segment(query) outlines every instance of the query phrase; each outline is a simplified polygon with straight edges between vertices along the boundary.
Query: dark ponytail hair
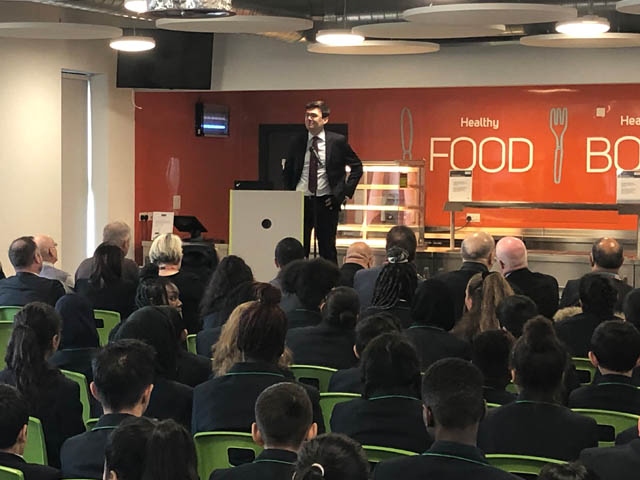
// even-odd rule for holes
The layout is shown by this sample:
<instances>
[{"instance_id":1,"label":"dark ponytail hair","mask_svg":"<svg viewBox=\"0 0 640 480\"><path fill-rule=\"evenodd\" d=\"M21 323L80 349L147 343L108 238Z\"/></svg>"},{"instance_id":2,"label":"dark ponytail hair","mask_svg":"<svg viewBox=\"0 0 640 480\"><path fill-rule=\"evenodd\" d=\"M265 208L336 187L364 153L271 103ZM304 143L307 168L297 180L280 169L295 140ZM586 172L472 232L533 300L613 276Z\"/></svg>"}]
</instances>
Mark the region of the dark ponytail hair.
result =
<instances>
[{"instance_id":1,"label":"dark ponytail hair","mask_svg":"<svg viewBox=\"0 0 640 480\"><path fill-rule=\"evenodd\" d=\"M169 304L166 288L168 280L159 276L159 269L156 263L151 263L140 270L140 281L136 291L135 302L136 308L141 308L145 306L164 305Z\"/></svg>"},{"instance_id":2,"label":"dark ponytail hair","mask_svg":"<svg viewBox=\"0 0 640 480\"><path fill-rule=\"evenodd\" d=\"M53 369L47 364L46 356L52 349L52 341L54 336L60 333L62 322L60 315L50 305L40 302L31 302L24 307L14 316L14 327L9 341L5 358L6 365L15 375L17 389L28 401L37 397L43 378Z\"/></svg>"},{"instance_id":3,"label":"dark ponytail hair","mask_svg":"<svg viewBox=\"0 0 640 480\"><path fill-rule=\"evenodd\" d=\"M294 480L367 480L369 473L369 464L360 444L343 434L331 433L321 435L311 440L304 442L298 454L298 458L295 467Z\"/></svg>"},{"instance_id":4,"label":"dark ponytail hair","mask_svg":"<svg viewBox=\"0 0 640 480\"><path fill-rule=\"evenodd\" d=\"M343 286L335 288L328 293L323 311L323 316L327 322L331 325L345 329L350 330L354 328L357 320L360 307L359 298L356 291L352 288Z\"/></svg>"},{"instance_id":5,"label":"dark ponytail hair","mask_svg":"<svg viewBox=\"0 0 640 480\"><path fill-rule=\"evenodd\" d=\"M124 259L124 254L120 247L106 243L102 243L95 249L93 257L93 269L88 280L95 288L99 288L116 283L122 278L122 266Z\"/></svg>"}]
</instances>

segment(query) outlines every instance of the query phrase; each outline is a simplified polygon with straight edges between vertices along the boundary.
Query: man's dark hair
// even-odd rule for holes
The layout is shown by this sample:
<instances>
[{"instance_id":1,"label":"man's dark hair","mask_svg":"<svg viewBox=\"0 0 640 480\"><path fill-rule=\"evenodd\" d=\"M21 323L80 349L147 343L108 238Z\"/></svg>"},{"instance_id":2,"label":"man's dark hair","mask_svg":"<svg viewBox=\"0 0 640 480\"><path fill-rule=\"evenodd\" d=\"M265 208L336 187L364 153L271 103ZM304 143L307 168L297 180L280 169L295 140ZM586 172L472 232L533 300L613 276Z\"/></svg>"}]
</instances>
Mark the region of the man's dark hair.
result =
<instances>
[{"instance_id":1,"label":"man's dark hair","mask_svg":"<svg viewBox=\"0 0 640 480\"><path fill-rule=\"evenodd\" d=\"M389 251L393 247L399 247L407 251L409 255L408 261L412 262L415 258L417 243L416 237L412 229L404 225L398 225L391 228L386 235L386 251Z\"/></svg>"},{"instance_id":2,"label":"man's dark hair","mask_svg":"<svg viewBox=\"0 0 640 480\"><path fill-rule=\"evenodd\" d=\"M422 396L425 406L431 410L435 423L445 428L454 429L461 429L469 427L480 422L484 414L485 408L483 396L483 379L482 374L478 368L469 362L458 358L446 358L433 363L425 373L422 384Z\"/></svg>"},{"instance_id":3,"label":"man's dark hair","mask_svg":"<svg viewBox=\"0 0 640 480\"><path fill-rule=\"evenodd\" d=\"M605 319L612 318L617 300L618 293L610 278L596 273L589 273L580 278L579 285L579 296L583 312L594 314L601 318Z\"/></svg>"},{"instance_id":4,"label":"man's dark hair","mask_svg":"<svg viewBox=\"0 0 640 480\"><path fill-rule=\"evenodd\" d=\"M637 361L640 356L640 332L631 323L617 320L612 320L601 323L595 330L591 338L591 349L597 358L599 365L606 369L616 372L626 372L632 370L636 365Z\"/></svg>"},{"instance_id":5,"label":"man's dark hair","mask_svg":"<svg viewBox=\"0 0 640 480\"><path fill-rule=\"evenodd\" d=\"M25 402L18 390L14 387L9 385L0 384L0 449L9 449L16 443L19 432L28 422L29 415L27 402Z\"/></svg>"},{"instance_id":6,"label":"man's dark hair","mask_svg":"<svg viewBox=\"0 0 640 480\"><path fill-rule=\"evenodd\" d=\"M640 289L638 288L632 290L625 296L623 304L623 312L625 316L626 321L632 323L636 328L640 329Z\"/></svg>"},{"instance_id":7,"label":"man's dark hair","mask_svg":"<svg viewBox=\"0 0 640 480\"><path fill-rule=\"evenodd\" d=\"M524 295L513 295L504 298L498 305L496 311L496 315L501 326L505 328L516 338L520 338L525 323L531 318L535 317L539 312L536 304L528 297Z\"/></svg>"},{"instance_id":8,"label":"man's dark hair","mask_svg":"<svg viewBox=\"0 0 640 480\"><path fill-rule=\"evenodd\" d=\"M152 347L139 340L129 339L123 339L109 344L98 351L92 362L93 381L96 386L99 399L102 405L116 412L135 406L139 401L145 389L154 382L155 353Z\"/></svg>"},{"instance_id":9,"label":"man's dark hair","mask_svg":"<svg viewBox=\"0 0 640 480\"><path fill-rule=\"evenodd\" d=\"M316 100L310 102L305 105L305 110L311 110L316 108L320 109L322 116L322 118L327 118L330 114L330 109L326 103L322 100Z\"/></svg>"},{"instance_id":10,"label":"man's dark hair","mask_svg":"<svg viewBox=\"0 0 640 480\"><path fill-rule=\"evenodd\" d=\"M513 342L512 336L503 330L488 330L475 337L472 344L472 361L482 372L485 380L484 385L494 387L503 388L510 382L511 376L509 367L510 355Z\"/></svg>"},{"instance_id":11,"label":"man's dark hair","mask_svg":"<svg viewBox=\"0 0 640 480\"><path fill-rule=\"evenodd\" d=\"M304 440L308 430L313 421L312 405L306 390L301 385L290 382L283 382L271 386L264 390L258 397L255 404L255 416L257 425L264 441L268 445L274 447L290 447L297 450Z\"/></svg>"},{"instance_id":12,"label":"man's dark hair","mask_svg":"<svg viewBox=\"0 0 640 480\"><path fill-rule=\"evenodd\" d=\"M322 258L317 258L305 262L300 267L296 280L295 292L298 298L304 307L308 309L317 309L322 301L331 290L338 284L340 277L340 271L336 264Z\"/></svg>"},{"instance_id":13,"label":"man's dark hair","mask_svg":"<svg viewBox=\"0 0 640 480\"><path fill-rule=\"evenodd\" d=\"M26 268L33 264L37 249L37 245L32 236L23 236L13 241L9 247L8 256L11 263L14 268Z\"/></svg>"},{"instance_id":14,"label":"man's dark hair","mask_svg":"<svg viewBox=\"0 0 640 480\"><path fill-rule=\"evenodd\" d=\"M275 248L275 259L281 269L282 268L292 261L302 259L305 257L305 253L304 248L300 241L292 237L286 237L278 242Z\"/></svg>"},{"instance_id":15,"label":"man's dark hair","mask_svg":"<svg viewBox=\"0 0 640 480\"><path fill-rule=\"evenodd\" d=\"M604 248L607 246L604 241L608 239L604 237L594 242L591 253L593 261L595 264L603 268L612 269L616 269L620 268L624 260L622 247L619 243L615 242L616 246L615 248ZM612 247L609 242L609 247Z\"/></svg>"},{"instance_id":16,"label":"man's dark hair","mask_svg":"<svg viewBox=\"0 0 640 480\"><path fill-rule=\"evenodd\" d=\"M369 343L375 338L384 333L401 332L402 328L399 320L396 316L389 312L379 312L367 316L361 319L356 323L355 334L355 346L358 354L362 354Z\"/></svg>"}]
</instances>

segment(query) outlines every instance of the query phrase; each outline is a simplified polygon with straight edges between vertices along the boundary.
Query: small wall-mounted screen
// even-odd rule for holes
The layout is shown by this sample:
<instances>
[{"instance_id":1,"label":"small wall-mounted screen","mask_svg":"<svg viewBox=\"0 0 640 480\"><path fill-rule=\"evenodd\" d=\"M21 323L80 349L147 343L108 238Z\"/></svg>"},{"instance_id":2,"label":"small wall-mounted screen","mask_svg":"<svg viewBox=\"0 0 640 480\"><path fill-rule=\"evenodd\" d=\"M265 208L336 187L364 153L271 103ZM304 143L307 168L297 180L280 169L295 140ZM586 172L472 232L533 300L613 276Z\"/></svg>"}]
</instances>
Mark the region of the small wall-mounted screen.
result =
<instances>
[{"instance_id":1,"label":"small wall-mounted screen","mask_svg":"<svg viewBox=\"0 0 640 480\"><path fill-rule=\"evenodd\" d=\"M229 110L227 106L221 105L196 103L196 119L195 130L196 136L229 136Z\"/></svg>"}]
</instances>

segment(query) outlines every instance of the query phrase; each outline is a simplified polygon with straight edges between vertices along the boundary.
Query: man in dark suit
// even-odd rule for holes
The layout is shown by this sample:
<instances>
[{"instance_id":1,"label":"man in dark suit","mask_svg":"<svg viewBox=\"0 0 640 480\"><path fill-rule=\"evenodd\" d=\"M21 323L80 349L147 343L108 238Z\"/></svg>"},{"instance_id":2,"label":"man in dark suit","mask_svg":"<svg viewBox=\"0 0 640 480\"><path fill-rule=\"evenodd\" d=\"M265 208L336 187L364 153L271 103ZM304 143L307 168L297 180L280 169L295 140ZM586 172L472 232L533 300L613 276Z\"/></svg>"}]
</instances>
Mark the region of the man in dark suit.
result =
<instances>
[{"instance_id":1,"label":"man in dark suit","mask_svg":"<svg viewBox=\"0 0 640 480\"><path fill-rule=\"evenodd\" d=\"M22 472L25 480L58 480L62 478L61 472L54 468L47 466L27 463L23 458L27 437L27 428L29 415L27 402L22 397L15 387L1 384L0 389L0 466L16 469Z\"/></svg>"},{"instance_id":2,"label":"man in dark suit","mask_svg":"<svg viewBox=\"0 0 640 480\"><path fill-rule=\"evenodd\" d=\"M52 280L38 276L43 267L43 261L33 237L27 236L16 239L11 243L8 254L11 263L16 271L16 275L0 280L0 306L23 306L30 302L39 301L54 306L58 299L65 294L64 286L57 280Z\"/></svg>"},{"instance_id":3,"label":"man in dark suit","mask_svg":"<svg viewBox=\"0 0 640 480\"><path fill-rule=\"evenodd\" d=\"M496 257L502 273L516 293L525 295L530 298L536 303L539 313L551 320L558 308L559 289L557 280L553 276L529 270L526 245L520 239L513 237L504 237L496 243Z\"/></svg>"},{"instance_id":4,"label":"man in dark suit","mask_svg":"<svg viewBox=\"0 0 640 480\"><path fill-rule=\"evenodd\" d=\"M600 480L634 480L638 478L638 473L640 470L640 438L635 438L629 443L608 448L591 448L583 450L580 455L580 461L597 475ZM635 428L636 436L639 429Z\"/></svg>"},{"instance_id":5,"label":"man in dark suit","mask_svg":"<svg viewBox=\"0 0 640 480\"><path fill-rule=\"evenodd\" d=\"M335 244L339 212L342 204L346 197L351 198L363 171L361 161L347 142L344 136L323 129L329 118L330 109L323 101L319 100L306 104L305 125L309 134L296 138L293 142L288 153L283 171L284 189L304 192L304 243L306 256L310 255L311 231L315 226L315 237L317 238L320 256L337 264L337 253ZM345 170L347 166L351 169L347 178Z\"/></svg>"},{"instance_id":6,"label":"man in dark suit","mask_svg":"<svg viewBox=\"0 0 640 480\"><path fill-rule=\"evenodd\" d=\"M103 474L105 447L110 434L124 419L142 416L147 408L153 387L154 375L154 360L155 354L152 348L139 340L119 340L104 347L94 358L92 367L94 380L90 385L91 394L101 403L104 411L93 430L69 438L63 445L61 451L61 467L65 478L101 479Z\"/></svg>"},{"instance_id":7,"label":"man in dark suit","mask_svg":"<svg viewBox=\"0 0 640 480\"><path fill-rule=\"evenodd\" d=\"M285 266L293 261L303 259L305 256L304 248L298 239L291 237L285 237L276 244L274 255L274 261L275 265L278 269L278 275L268 283L281 290L281 276L282 270Z\"/></svg>"},{"instance_id":8,"label":"man in dark suit","mask_svg":"<svg viewBox=\"0 0 640 480\"><path fill-rule=\"evenodd\" d=\"M373 480L394 480L400 478L404 480L421 479L464 480L468 479L481 480L514 480L519 478L490 466L483 453L476 445L476 439L479 423L484 416L485 408L482 392L483 379L480 371L470 363L462 359L446 358L434 363L427 371L422 382L423 417L428 430L433 431L435 441L429 450L421 455L400 458L382 462L374 469Z\"/></svg>"},{"instance_id":9,"label":"man in dark suit","mask_svg":"<svg viewBox=\"0 0 640 480\"><path fill-rule=\"evenodd\" d=\"M485 232L480 231L469 235L463 240L461 247L461 253L463 264L459 270L437 274L435 278L445 284L449 290L454 302L454 311L456 322L462 316L464 309L464 304L467 285L470 278L477 273L481 273L488 272L492 265L494 256L495 242L492 236Z\"/></svg>"},{"instance_id":10,"label":"man in dark suit","mask_svg":"<svg viewBox=\"0 0 640 480\"><path fill-rule=\"evenodd\" d=\"M345 255L344 262L340 270L341 275L340 282L341 286L353 287L354 277L357 272L363 269L367 269L372 267L374 258L371 248L364 242L354 242L349 246Z\"/></svg>"},{"instance_id":11,"label":"man in dark suit","mask_svg":"<svg viewBox=\"0 0 640 480\"><path fill-rule=\"evenodd\" d=\"M603 237L594 242L590 255L591 272L609 278L617 292L617 301L615 307L615 311L622 311L624 298L628 292L632 290L632 286L628 285L619 275L619 270L624 261L623 250L622 246L614 238ZM559 303L559 308L579 305L579 285L580 279L568 280Z\"/></svg>"},{"instance_id":12,"label":"man in dark suit","mask_svg":"<svg viewBox=\"0 0 640 480\"><path fill-rule=\"evenodd\" d=\"M312 418L313 414L311 402L304 388L294 383L283 382L270 386L259 395L255 404L255 421L250 428L254 442L265 448L253 462L230 468L214 470L209 480L291 480L298 451L303 441L315 438L317 431L317 427Z\"/></svg>"}]
</instances>

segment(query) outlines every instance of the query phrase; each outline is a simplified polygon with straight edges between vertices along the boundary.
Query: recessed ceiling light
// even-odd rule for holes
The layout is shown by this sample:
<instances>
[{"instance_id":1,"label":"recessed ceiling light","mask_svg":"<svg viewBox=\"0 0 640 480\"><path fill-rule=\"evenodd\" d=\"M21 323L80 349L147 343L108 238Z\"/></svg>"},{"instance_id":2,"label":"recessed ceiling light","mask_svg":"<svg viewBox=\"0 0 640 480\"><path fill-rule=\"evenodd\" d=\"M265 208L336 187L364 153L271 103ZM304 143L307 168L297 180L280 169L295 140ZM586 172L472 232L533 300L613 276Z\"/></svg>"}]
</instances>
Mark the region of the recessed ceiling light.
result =
<instances>
[{"instance_id":1,"label":"recessed ceiling light","mask_svg":"<svg viewBox=\"0 0 640 480\"><path fill-rule=\"evenodd\" d=\"M147 0L125 0L124 5L125 9L138 13L142 13L147 11Z\"/></svg>"},{"instance_id":2,"label":"recessed ceiling light","mask_svg":"<svg viewBox=\"0 0 640 480\"><path fill-rule=\"evenodd\" d=\"M576 19L560 22L556 24L556 31L560 33L574 37L585 38L596 36L608 32L610 28L610 22L605 18L592 15L587 15Z\"/></svg>"},{"instance_id":3,"label":"recessed ceiling light","mask_svg":"<svg viewBox=\"0 0 640 480\"><path fill-rule=\"evenodd\" d=\"M110 47L115 50L127 52L138 52L150 50L155 48L155 41L152 37L136 36L125 36L115 39L110 42Z\"/></svg>"},{"instance_id":4,"label":"recessed ceiling light","mask_svg":"<svg viewBox=\"0 0 640 480\"><path fill-rule=\"evenodd\" d=\"M316 35L316 41L325 45L336 46L353 46L361 44L364 40L364 36L352 32L352 29L329 29L325 30L319 30Z\"/></svg>"}]
</instances>

